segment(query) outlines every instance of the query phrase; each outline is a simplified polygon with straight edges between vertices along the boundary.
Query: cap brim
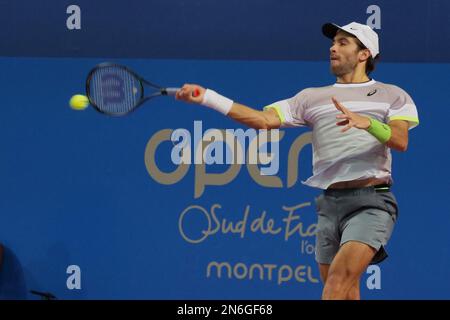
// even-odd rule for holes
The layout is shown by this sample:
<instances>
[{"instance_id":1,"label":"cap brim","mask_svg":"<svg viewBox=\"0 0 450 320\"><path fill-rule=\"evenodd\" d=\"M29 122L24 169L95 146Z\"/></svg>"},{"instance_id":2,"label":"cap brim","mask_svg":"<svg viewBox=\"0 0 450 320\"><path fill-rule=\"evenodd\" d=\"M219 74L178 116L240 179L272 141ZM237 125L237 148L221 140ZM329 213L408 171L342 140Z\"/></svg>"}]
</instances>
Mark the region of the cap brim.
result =
<instances>
[{"instance_id":1,"label":"cap brim","mask_svg":"<svg viewBox=\"0 0 450 320\"><path fill-rule=\"evenodd\" d=\"M335 37L338 30L341 30L341 27L335 24L331 23L327 23L322 26L322 33L327 37L331 39L332 39Z\"/></svg>"}]
</instances>

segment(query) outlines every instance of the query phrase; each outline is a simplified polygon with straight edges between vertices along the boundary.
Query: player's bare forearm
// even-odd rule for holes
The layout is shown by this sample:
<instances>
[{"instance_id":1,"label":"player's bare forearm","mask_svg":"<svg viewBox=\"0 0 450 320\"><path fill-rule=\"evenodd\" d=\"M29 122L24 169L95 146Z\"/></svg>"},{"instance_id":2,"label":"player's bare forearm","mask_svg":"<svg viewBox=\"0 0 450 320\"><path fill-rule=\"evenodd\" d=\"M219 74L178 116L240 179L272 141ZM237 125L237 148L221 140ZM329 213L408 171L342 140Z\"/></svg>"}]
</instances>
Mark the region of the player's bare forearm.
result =
<instances>
[{"instance_id":1,"label":"player's bare forearm","mask_svg":"<svg viewBox=\"0 0 450 320\"><path fill-rule=\"evenodd\" d=\"M408 131L409 125L407 121L401 120L393 120L387 124L391 130L391 134L388 141L385 142L386 146L397 151L403 152L407 150L408 140ZM369 127L371 122L369 117L364 116L353 113L352 119L354 124L353 126L357 128L367 130Z\"/></svg>"},{"instance_id":2,"label":"player's bare forearm","mask_svg":"<svg viewBox=\"0 0 450 320\"><path fill-rule=\"evenodd\" d=\"M281 122L275 110L271 109L264 111L259 111L238 103L233 103L232 107L228 114L228 116L238 122L255 129L275 129L280 127Z\"/></svg>"},{"instance_id":3,"label":"player's bare forearm","mask_svg":"<svg viewBox=\"0 0 450 320\"><path fill-rule=\"evenodd\" d=\"M221 108L215 109L220 111L236 121L255 129L273 129L281 127L281 121L276 112L271 109L264 111L260 111L229 100L231 108L224 110ZM176 94L176 99L186 102L200 104L204 103L205 94L207 90L199 85L191 84L185 84ZM199 94L192 94L196 92Z\"/></svg>"},{"instance_id":4,"label":"player's bare forearm","mask_svg":"<svg viewBox=\"0 0 450 320\"><path fill-rule=\"evenodd\" d=\"M408 131L409 125L407 121L401 120L394 120L389 122L388 126L389 125L391 129L391 137L386 143L387 146L398 151L403 152L407 150L408 142Z\"/></svg>"}]
</instances>

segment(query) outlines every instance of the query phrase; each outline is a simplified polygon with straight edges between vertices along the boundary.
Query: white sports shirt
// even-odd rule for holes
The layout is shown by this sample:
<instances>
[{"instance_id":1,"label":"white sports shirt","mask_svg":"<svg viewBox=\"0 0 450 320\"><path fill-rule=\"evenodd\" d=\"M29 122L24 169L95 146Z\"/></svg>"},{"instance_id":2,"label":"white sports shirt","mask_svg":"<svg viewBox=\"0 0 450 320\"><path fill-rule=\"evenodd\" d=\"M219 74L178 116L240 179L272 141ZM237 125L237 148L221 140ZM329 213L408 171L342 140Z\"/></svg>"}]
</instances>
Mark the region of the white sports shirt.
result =
<instances>
[{"instance_id":1,"label":"white sports shirt","mask_svg":"<svg viewBox=\"0 0 450 320\"><path fill-rule=\"evenodd\" d=\"M294 97L276 102L263 109L274 108L282 121L282 127L292 127L307 126L312 129L313 163L313 175L302 183L312 187L326 189L335 182L366 179L372 177L384 179L388 183L392 183L391 168L392 159L390 149L365 130L353 128L344 133L340 131L343 127L335 124L340 120L335 117L342 113L336 109L331 99L332 95L352 112L371 117L385 123L394 120L405 120L409 122L409 130L419 124L418 112L412 99L405 91L396 86L372 80L363 83L347 84L334 83L334 85L316 88L308 88L301 91Z\"/></svg>"}]
</instances>

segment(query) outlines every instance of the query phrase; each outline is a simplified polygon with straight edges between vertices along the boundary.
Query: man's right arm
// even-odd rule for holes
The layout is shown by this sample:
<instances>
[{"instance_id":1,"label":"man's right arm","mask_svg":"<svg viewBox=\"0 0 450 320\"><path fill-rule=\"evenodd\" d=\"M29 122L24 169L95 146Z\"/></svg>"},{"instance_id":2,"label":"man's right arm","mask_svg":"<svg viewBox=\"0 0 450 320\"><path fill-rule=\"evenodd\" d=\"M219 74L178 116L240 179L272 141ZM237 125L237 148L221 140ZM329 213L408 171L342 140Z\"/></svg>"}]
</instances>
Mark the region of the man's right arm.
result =
<instances>
[{"instance_id":1,"label":"man's right arm","mask_svg":"<svg viewBox=\"0 0 450 320\"><path fill-rule=\"evenodd\" d=\"M224 102L215 103L215 101L209 102L206 105L228 116L238 122L255 129L276 129L280 127L282 123L276 111L270 108L268 110L262 111L256 110L241 104L237 103L225 98ZM190 103L203 104L205 103L205 97L206 89L200 86L191 84L186 84L176 93L176 99L179 100ZM198 96L194 96L193 92L198 92Z\"/></svg>"},{"instance_id":2,"label":"man's right arm","mask_svg":"<svg viewBox=\"0 0 450 320\"><path fill-rule=\"evenodd\" d=\"M232 107L228 114L229 117L243 124L255 129L278 129L281 125L281 121L277 113L274 109L270 109L263 111L256 110L243 105L238 103L233 103Z\"/></svg>"}]
</instances>

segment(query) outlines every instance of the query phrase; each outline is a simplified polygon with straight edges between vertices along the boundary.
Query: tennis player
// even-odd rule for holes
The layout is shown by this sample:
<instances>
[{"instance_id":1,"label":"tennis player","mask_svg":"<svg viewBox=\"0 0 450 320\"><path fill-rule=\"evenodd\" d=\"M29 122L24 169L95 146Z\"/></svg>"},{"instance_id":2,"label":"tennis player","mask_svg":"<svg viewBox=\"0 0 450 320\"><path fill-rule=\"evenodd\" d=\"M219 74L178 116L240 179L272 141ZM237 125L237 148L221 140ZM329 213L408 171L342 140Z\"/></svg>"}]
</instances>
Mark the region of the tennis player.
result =
<instances>
[{"instance_id":1,"label":"tennis player","mask_svg":"<svg viewBox=\"0 0 450 320\"><path fill-rule=\"evenodd\" d=\"M344 26L328 23L322 26L322 33L332 40L330 51L330 70L336 77L336 83L325 87L303 89L293 97L270 104L260 111L242 105L212 90L193 84L186 84L177 93L176 98L189 103L197 103L214 109L247 126L258 129L268 129L306 126L312 128L313 162L313 175L303 183L312 187L323 189L323 193L316 198L318 217L316 244L316 259L324 285L322 299L361 299L359 282L362 274L370 264L378 263L387 257L385 247L390 237L398 215L397 202L392 192L391 149L403 152L408 148L408 131L419 124L417 108L410 96L399 87L377 81L369 77L379 57L379 44L378 35L369 26L354 22ZM193 90L200 90L200 96L192 97Z\"/></svg>"}]
</instances>

